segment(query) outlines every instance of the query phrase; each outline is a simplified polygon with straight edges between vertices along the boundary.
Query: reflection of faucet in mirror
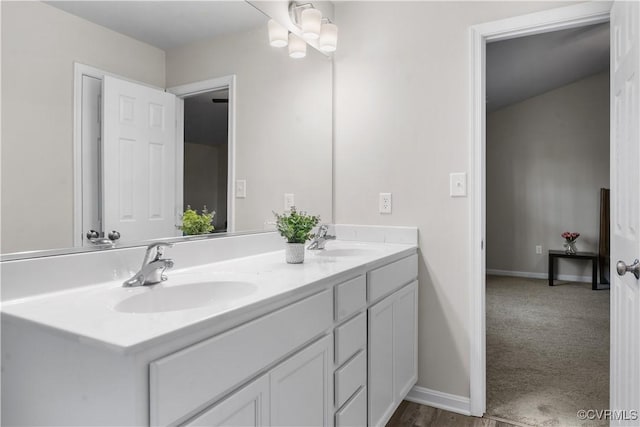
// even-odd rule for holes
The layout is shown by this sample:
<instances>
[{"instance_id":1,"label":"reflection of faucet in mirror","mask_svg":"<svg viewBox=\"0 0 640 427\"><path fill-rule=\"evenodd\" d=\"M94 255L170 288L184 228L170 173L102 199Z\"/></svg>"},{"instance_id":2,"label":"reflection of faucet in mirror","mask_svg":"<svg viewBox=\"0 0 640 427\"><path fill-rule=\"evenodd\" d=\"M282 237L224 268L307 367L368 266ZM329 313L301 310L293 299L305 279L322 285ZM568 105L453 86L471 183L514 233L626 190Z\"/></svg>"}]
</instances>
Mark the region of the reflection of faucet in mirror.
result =
<instances>
[{"instance_id":1,"label":"reflection of faucet in mirror","mask_svg":"<svg viewBox=\"0 0 640 427\"><path fill-rule=\"evenodd\" d=\"M313 250L321 250L325 248L325 245L328 240L335 240L337 236L328 235L328 225L324 224L319 227L318 232L314 236L312 241L306 249Z\"/></svg>"},{"instance_id":2,"label":"reflection of faucet in mirror","mask_svg":"<svg viewBox=\"0 0 640 427\"><path fill-rule=\"evenodd\" d=\"M162 281L166 281L168 277L164 274L165 270L174 267L174 262L170 259L163 259L164 247L173 247L173 244L164 242L157 242L148 246L145 255L140 271L123 283L123 287L130 287L152 285Z\"/></svg>"}]
</instances>

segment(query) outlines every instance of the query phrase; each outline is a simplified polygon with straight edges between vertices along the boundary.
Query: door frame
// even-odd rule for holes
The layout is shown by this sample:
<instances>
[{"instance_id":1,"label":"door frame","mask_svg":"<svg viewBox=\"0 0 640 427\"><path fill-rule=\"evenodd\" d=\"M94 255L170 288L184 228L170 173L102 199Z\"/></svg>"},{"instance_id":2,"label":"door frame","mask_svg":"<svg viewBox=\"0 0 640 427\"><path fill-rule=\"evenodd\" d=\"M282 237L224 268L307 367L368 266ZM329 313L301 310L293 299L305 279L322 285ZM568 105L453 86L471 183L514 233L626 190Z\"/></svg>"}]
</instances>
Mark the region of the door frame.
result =
<instances>
[{"instance_id":1,"label":"door frame","mask_svg":"<svg viewBox=\"0 0 640 427\"><path fill-rule=\"evenodd\" d=\"M609 21L611 2L590 2L528 14L481 24L470 27L469 38L470 72L469 76L470 100L469 123L469 174L472 180L469 190L470 222L469 265L470 325L469 329L470 345L470 397L469 408L471 415L482 416L486 409L486 363L485 290L486 254L484 245L486 230L486 111L485 107L486 91L486 43L496 41L601 23Z\"/></svg>"},{"instance_id":2,"label":"door frame","mask_svg":"<svg viewBox=\"0 0 640 427\"><path fill-rule=\"evenodd\" d=\"M177 176L176 195L176 200L180 202L179 212L182 213L184 166L184 98L195 94L224 89L229 89L228 112L228 135L227 210L227 232L235 232L235 185L236 173L235 168L236 146L236 74L230 75L168 88L166 91L177 96L176 121L176 138L177 142L176 169Z\"/></svg>"}]
</instances>

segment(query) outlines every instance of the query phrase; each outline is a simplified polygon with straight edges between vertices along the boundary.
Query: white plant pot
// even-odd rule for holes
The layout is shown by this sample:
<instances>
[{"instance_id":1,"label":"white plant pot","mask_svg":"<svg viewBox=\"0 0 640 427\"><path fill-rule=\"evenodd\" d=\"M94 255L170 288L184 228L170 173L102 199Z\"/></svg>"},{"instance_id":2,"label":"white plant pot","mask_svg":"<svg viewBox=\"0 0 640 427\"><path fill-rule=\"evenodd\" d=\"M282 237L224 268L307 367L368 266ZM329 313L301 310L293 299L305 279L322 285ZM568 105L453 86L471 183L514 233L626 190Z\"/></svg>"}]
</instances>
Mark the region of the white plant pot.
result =
<instances>
[{"instance_id":1,"label":"white plant pot","mask_svg":"<svg viewBox=\"0 0 640 427\"><path fill-rule=\"evenodd\" d=\"M286 262L290 264L298 264L304 262L305 248L304 243L286 243L285 246Z\"/></svg>"}]
</instances>

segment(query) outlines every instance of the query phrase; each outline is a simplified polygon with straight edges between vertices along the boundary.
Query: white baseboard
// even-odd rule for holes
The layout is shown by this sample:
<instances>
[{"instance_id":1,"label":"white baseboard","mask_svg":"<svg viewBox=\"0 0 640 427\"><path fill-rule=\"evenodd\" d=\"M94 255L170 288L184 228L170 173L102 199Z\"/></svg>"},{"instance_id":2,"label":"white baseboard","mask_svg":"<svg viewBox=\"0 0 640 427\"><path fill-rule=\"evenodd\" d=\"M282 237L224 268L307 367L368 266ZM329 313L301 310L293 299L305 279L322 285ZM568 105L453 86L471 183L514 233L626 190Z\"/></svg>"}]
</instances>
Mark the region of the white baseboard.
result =
<instances>
[{"instance_id":1,"label":"white baseboard","mask_svg":"<svg viewBox=\"0 0 640 427\"><path fill-rule=\"evenodd\" d=\"M405 399L409 401L465 415L471 415L470 408L470 398L442 392L418 386L414 386L407 395Z\"/></svg>"},{"instance_id":2,"label":"white baseboard","mask_svg":"<svg viewBox=\"0 0 640 427\"><path fill-rule=\"evenodd\" d=\"M548 273L526 272L514 271L491 269L486 269L486 275L507 276L540 279L548 279ZM584 276L568 275L558 274L554 280L575 282L592 283L592 276Z\"/></svg>"}]
</instances>

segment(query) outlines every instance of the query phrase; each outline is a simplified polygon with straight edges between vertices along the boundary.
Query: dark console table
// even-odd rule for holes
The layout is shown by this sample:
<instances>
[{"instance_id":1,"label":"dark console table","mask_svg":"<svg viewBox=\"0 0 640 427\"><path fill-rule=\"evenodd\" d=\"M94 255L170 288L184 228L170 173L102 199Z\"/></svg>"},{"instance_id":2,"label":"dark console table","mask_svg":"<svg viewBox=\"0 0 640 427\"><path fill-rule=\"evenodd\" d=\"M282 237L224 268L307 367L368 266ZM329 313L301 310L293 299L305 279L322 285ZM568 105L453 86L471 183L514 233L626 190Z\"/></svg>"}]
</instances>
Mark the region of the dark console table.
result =
<instances>
[{"instance_id":1,"label":"dark console table","mask_svg":"<svg viewBox=\"0 0 640 427\"><path fill-rule=\"evenodd\" d=\"M564 258L575 259L590 260L592 264L592 290L598 290L597 276L598 262L598 254L589 252L578 252L575 254L568 254L564 251L560 250L549 250L548 259L548 276L549 286L554 286L556 258Z\"/></svg>"}]
</instances>

